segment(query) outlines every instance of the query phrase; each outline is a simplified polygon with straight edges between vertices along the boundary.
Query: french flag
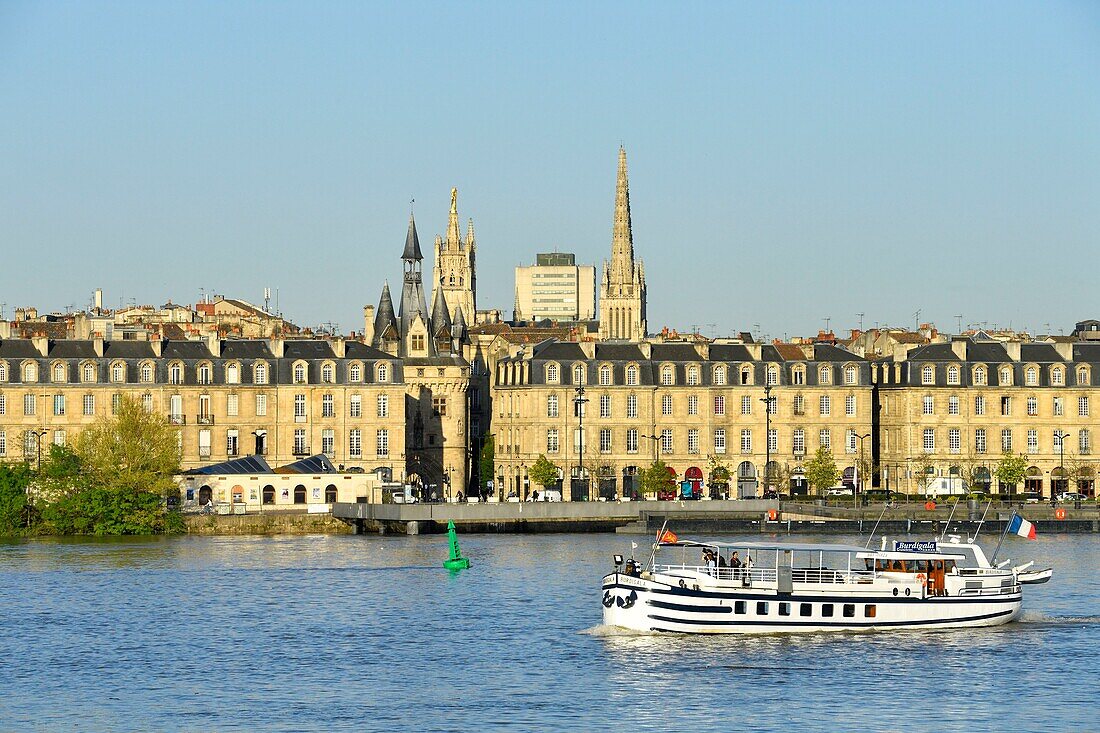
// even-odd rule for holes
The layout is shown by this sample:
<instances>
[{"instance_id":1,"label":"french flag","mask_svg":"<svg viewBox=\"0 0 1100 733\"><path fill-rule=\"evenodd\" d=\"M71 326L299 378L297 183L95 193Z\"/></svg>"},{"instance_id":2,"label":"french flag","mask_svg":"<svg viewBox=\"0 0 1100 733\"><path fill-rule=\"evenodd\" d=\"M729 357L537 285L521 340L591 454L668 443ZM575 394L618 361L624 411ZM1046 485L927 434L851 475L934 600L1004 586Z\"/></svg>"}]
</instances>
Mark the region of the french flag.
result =
<instances>
[{"instance_id":1,"label":"french flag","mask_svg":"<svg viewBox=\"0 0 1100 733\"><path fill-rule=\"evenodd\" d=\"M1032 523L1018 515L1014 515L1010 523L1008 530L1013 533L1030 540L1036 540L1036 532L1035 527Z\"/></svg>"}]
</instances>

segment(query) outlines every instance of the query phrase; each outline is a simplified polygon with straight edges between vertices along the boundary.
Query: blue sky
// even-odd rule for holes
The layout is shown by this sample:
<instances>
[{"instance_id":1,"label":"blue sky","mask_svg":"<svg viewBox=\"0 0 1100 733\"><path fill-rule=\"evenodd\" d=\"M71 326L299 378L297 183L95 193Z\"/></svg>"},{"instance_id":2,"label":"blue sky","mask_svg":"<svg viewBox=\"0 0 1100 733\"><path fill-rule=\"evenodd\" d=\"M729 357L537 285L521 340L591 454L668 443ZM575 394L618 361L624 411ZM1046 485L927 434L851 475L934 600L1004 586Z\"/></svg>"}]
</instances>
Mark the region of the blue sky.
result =
<instances>
[{"instance_id":1,"label":"blue sky","mask_svg":"<svg viewBox=\"0 0 1100 733\"><path fill-rule=\"evenodd\" d=\"M512 310L513 267L555 247L596 263L609 255L617 146L628 147L636 253L647 264L650 330L699 324L705 333L753 329L774 336L814 333L830 316L833 328L880 324L913 324L915 312L947 329L971 323L1069 331L1076 319L1098 316L1095 281L1100 215L1100 2L842 3L171 3L0 2L0 252L0 302L52 310L86 305L93 287L104 287L108 304L194 302L202 289L260 301L264 286L278 288L283 313L306 326L328 321L360 329L362 305L376 302L384 278L397 283L410 198L425 245L445 229L450 187L458 186L461 217L474 217L479 242L479 306Z\"/></svg>"}]
</instances>

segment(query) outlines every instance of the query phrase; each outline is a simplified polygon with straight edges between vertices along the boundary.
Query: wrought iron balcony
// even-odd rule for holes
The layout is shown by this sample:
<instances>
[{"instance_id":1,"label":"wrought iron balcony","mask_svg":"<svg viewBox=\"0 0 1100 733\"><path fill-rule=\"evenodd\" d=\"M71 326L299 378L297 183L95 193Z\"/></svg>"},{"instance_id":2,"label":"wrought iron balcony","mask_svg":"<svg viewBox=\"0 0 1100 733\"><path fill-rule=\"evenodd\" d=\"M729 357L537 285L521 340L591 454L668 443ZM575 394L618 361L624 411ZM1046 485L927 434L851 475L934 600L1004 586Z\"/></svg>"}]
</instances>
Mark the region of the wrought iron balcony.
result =
<instances>
[{"instance_id":1,"label":"wrought iron balcony","mask_svg":"<svg viewBox=\"0 0 1100 733\"><path fill-rule=\"evenodd\" d=\"M200 425L213 425L215 422L213 414L201 414L196 417L196 423Z\"/></svg>"},{"instance_id":2,"label":"wrought iron balcony","mask_svg":"<svg viewBox=\"0 0 1100 733\"><path fill-rule=\"evenodd\" d=\"M167 418L169 424L176 425L182 425L186 424L186 418L184 415L174 414L170 414Z\"/></svg>"},{"instance_id":3,"label":"wrought iron balcony","mask_svg":"<svg viewBox=\"0 0 1100 733\"><path fill-rule=\"evenodd\" d=\"M292 455L297 456L306 456L311 455L309 447L305 446L294 446L292 450Z\"/></svg>"}]
</instances>

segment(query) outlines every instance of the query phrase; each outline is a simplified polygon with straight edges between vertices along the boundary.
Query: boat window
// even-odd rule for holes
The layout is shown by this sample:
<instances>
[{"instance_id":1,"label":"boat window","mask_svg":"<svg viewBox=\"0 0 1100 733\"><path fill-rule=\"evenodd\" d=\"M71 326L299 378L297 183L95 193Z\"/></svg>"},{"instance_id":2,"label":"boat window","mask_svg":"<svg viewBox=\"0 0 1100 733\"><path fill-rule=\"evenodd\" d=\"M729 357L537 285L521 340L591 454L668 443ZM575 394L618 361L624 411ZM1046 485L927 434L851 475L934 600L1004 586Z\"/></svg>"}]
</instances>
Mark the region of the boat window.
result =
<instances>
[{"instance_id":1,"label":"boat window","mask_svg":"<svg viewBox=\"0 0 1100 733\"><path fill-rule=\"evenodd\" d=\"M791 610L791 604L787 602L781 602L779 605L779 616L790 616Z\"/></svg>"},{"instance_id":2,"label":"boat window","mask_svg":"<svg viewBox=\"0 0 1100 733\"><path fill-rule=\"evenodd\" d=\"M734 607L734 612L737 614L746 614L746 601L736 601Z\"/></svg>"},{"instance_id":3,"label":"boat window","mask_svg":"<svg viewBox=\"0 0 1100 733\"><path fill-rule=\"evenodd\" d=\"M855 604L843 604L843 616L847 618L853 618L855 615Z\"/></svg>"},{"instance_id":4,"label":"boat window","mask_svg":"<svg viewBox=\"0 0 1100 733\"><path fill-rule=\"evenodd\" d=\"M944 568L945 572L950 572L954 571L955 567L955 560L944 560Z\"/></svg>"},{"instance_id":5,"label":"boat window","mask_svg":"<svg viewBox=\"0 0 1100 733\"><path fill-rule=\"evenodd\" d=\"M876 616L877 608L875 604L867 604L864 608L864 616L867 618L875 618Z\"/></svg>"},{"instance_id":6,"label":"boat window","mask_svg":"<svg viewBox=\"0 0 1100 733\"><path fill-rule=\"evenodd\" d=\"M766 616L769 612L769 606L768 602L757 602L757 606L756 611L757 615L762 615Z\"/></svg>"},{"instance_id":7,"label":"boat window","mask_svg":"<svg viewBox=\"0 0 1100 733\"><path fill-rule=\"evenodd\" d=\"M833 615L834 608L833 604L823 604L821 608L823 618L824 617L832 617Z\"/></svg>"},{"instance_id":8,"label":"boat window","mask_svg":"<svg viewBox=\"0 0 1100 733\"><path fill-rule=\"evenodd\" d=\"M807 617L811 616L812 612L812 604L808 603L801 603L800 606L800 616Z\"/></svg>"}]
</instances>

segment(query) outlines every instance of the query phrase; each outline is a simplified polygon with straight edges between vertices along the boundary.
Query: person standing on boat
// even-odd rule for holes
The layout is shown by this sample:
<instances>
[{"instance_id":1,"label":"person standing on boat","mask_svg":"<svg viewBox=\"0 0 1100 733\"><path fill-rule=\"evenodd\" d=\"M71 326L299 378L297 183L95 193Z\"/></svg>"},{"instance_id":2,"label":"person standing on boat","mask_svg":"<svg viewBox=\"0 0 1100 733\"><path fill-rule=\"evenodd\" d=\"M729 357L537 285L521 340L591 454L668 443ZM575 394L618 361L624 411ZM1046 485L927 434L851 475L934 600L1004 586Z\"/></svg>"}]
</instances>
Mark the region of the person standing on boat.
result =
<instances>
[{"instance_id":1,"label":"person standing on boat","mask_svg":"<svg viewBox=\"0 0 1100 733\"><path fill-rule=\"evenodd\" d=\"M738 555L738 551L733 551L728 565L733 569L732 574L733 578L736 579L740 577L742 565L742 562Z\"/></svg>"}]
</instances>

